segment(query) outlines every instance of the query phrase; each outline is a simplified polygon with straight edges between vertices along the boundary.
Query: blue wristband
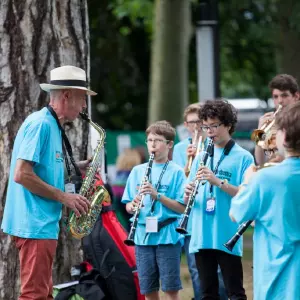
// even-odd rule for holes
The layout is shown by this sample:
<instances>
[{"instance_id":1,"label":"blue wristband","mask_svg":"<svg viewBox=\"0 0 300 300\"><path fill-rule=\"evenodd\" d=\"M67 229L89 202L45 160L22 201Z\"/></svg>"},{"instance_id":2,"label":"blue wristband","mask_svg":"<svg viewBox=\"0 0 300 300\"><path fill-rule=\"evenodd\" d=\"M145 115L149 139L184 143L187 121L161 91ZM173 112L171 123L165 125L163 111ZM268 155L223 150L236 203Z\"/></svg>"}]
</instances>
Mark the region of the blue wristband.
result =
<instances>
[{"instance_id":1,"label":"blue wristband","mask_svg":"<svg viewBox=\"0 0 300 300\"><path fill-rule=\"evenodd\" d=\"M160 201L161 195L162 194L158 193L157 194L156 200L159 201Z\"/></svg>"}]
</instances>

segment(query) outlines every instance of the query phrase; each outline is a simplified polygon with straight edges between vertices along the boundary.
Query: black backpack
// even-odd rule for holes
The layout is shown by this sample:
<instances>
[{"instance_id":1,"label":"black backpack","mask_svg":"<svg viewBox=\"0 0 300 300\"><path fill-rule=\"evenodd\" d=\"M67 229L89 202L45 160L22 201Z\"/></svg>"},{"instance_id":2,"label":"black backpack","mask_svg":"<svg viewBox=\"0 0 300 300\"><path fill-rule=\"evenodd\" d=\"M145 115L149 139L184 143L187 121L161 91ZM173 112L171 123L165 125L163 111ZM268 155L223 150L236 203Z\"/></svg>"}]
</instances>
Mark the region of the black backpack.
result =
<instances>
[{"instance_id":1,"label":"black backpack","mask_svg":"<svg viewBox=\"0 0 300 300\"><path fill-rule=\"evenodd\" d=\"M98 270L101 276L105 281L106 290L105 295L107 295L108 299L117 300L124 300L124 295L126 295L126 300L140 300L145 298L140 293L135 263L134 248L126 246L123 241L127 238L127 233L120 223L117 219L111 205L107 206L103 206L102 211L90 235L83 238L83 248L85 260L91 264L94 268Z\"/></svg>"}]
</instances>

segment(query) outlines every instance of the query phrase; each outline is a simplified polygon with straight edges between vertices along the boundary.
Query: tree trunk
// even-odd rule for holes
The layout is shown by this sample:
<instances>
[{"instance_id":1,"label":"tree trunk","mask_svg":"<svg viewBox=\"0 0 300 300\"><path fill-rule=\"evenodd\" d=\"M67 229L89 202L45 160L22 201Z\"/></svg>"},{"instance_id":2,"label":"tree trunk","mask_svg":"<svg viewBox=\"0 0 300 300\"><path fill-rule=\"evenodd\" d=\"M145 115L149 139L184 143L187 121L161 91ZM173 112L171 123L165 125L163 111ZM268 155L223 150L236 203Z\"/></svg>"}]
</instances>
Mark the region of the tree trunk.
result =
<instances>
[{"instance_id":1,"label":"tree trunk","mask_svg":"<svg viewBox=\"0 0 300 300\"><path fill-rule=\"evenodd\" d=\"M297 14L299 11L300 6L298 0L287 0L285 1L278 1L277 8L278 18L279 22L278 43L278 48L279 72L289 74L295 77L300 83L300 67L299 63L300 43L300 35Z\"/></svg>"},{"instance_id":2,"label":"tree trunk","mask_svg":"<svg viewBox=\"0 0 300 300\"><path fill-rule=\"evenodd\" d=\"M89 34L87 8L86 0L67 0L63 1L47 0L0 0L0 47L1 51L0 60L0 176L0 223L2 218L5 201L12 148L16 134L21 124L28 115L46 105L49 96L39 88L39 83L48 82L51 69L63 65L73 65L83 68L89 73ZM17 252L12 244L10 237L0 232L0 299L11 300L18 299L19 289L19 272ZM69 279L69 269L75 263L81 262L80 242L75 240L63 228L61 231L54 269L54 283L61 282ZM87 150L88 125L77 119L67 133L74 148L75 158L80 160L86 156Z\"/></svg>"},{"instance_id":3,"label":"tree trunk","mask_svg":"<svg viewBox=\"0 0 300 300\"><path fill-rule=\"evenodd\" d=\"M150 99L149 104L150 106L148 119L149 123L164 119L171 122L175 126L181 123L184 109L188 102L188 63L189 43L191 34L190 13L190 0L156 0L155 5L155 17L154 34L152 46L151 76L150 91Z\"/></svg>"}]
</instances>

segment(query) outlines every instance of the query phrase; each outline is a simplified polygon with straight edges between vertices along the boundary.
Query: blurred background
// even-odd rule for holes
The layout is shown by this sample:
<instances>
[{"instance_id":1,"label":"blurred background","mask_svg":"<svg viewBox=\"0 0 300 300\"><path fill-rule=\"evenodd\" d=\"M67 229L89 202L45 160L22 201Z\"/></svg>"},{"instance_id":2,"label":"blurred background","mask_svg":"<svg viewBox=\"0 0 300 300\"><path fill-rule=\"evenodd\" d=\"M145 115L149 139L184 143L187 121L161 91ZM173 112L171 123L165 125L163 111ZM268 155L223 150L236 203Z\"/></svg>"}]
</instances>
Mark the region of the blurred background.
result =
<instances>
[{"instance_id":1,"label":"blurred background","mask_svg":"<svg viewBox=\"0 0 300 300\"><path fill-rule=\"evenodd\" d=\"M163 119L170 121L177 129L177 141L187 136L183 126L183 111L188 104L220 97L228 99L238 110L238 125L234 137L243 147L253 152L254 144L250 139L250 134L257 126L259 117L267 111L273 110L273 104L268 86L269 81L277 74L284 72L300 79L300 0L83 0L47 1L33 0L0 0L0 205L0 222L3 216L12 148L15 136L22 122L31 113L48 104L48 95L40 89L39 84L49 81L50 70L61 65L73 65L86 69L91 88L99 93L89 101L89 109L93 120L105 128L107 134L106 145L109 181L113 182L117 170L116 161L126 148L137 148L143 161L146 157L144 132L148 124ZM11 300L17 299L19 286L17 253L9 237L0 231L0 299ZM82 260L81 244L70 237L62 225L53 273L55 283L70 280L70 267ZM87 124L78 119L66 128L76 159L85 159L90 153L90 147L97 139L93 132L90 137ZM250 300L252 297L252 230L245 234L244 249L245 286ZM191 281L183 257L182 264L182 277L184 284L182 299L192 299ZM133 162L122 163L132 166Z\"/></svg>"},{"instance_id":2,"label":"blurred background","mask_svg":"<svg viewBox=\"0 0 300 300\"><path fill-rule=\"evenodd\" d=\"M177 127L178 141L186 136L182 126L183 109L190 103L220 97L228 98L239 111L237 130L234 137L244 147L253 153L254 145L249 139L251 131L257 127L258 119L263 113L273 109L268 83L277 73L288 73L299 79L300 27L298 20L300 13L300 2L293 0L284 1L274 0L193 0L175 1L125 0L98 1L88 0L90 25L91 69L91 86L99 93L92 101L92 117L107 130L107 148L108 170L111 180L114 176L116 156L126 148L144 145L144 136L143 132L148 124L159 119L167 119Z\"/></svg>"}]
</instances>

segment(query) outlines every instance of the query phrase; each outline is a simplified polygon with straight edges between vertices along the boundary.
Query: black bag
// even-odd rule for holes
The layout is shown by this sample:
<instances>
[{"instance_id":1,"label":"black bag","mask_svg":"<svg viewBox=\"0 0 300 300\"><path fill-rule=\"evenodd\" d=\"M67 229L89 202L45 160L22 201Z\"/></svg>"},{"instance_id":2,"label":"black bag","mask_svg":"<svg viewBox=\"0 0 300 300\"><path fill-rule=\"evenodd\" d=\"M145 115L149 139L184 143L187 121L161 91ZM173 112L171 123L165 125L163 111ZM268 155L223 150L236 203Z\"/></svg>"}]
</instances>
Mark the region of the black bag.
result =
<instances>
[{"instance_id":1,"label":"black bag","mask_svg":"<svg viewBox=\"0 0 300 300\"><path fill-rule=\"evenodd\" d=\"M129 251L123 241L127 236L127 233L118 221L110 205L110 206L104 206L91 234L83 238L83 248L85 260L89 262L93 267L99 270L100 274L105 280L105 284L107 289L107 293L105 293L109 299L116 300L124 300L126 294L126 300L131 300L144 299L144 297L140 295L138 281L135 271L135 265L133 266L132 262L127 261L129 256ZM130 252L130 259L135 261L133 249L131 247Z\"/></svg>"},{"instance_id":2,"label":"black bag","mask_svg":"<svg viewBox=\"0 0 300 300\"><path fill-rule=\"evenodd\" d=\"M105 282L98 271L93 268L90 272L84 273L80 276L79 283L68 287L63 289L56 295L55 300L63 300L76 299L76 296L80 296L80 299L89 300L108 300L111 298L106 297L103 290L105 290Z\"/></svg>"}]
</instances>

